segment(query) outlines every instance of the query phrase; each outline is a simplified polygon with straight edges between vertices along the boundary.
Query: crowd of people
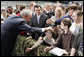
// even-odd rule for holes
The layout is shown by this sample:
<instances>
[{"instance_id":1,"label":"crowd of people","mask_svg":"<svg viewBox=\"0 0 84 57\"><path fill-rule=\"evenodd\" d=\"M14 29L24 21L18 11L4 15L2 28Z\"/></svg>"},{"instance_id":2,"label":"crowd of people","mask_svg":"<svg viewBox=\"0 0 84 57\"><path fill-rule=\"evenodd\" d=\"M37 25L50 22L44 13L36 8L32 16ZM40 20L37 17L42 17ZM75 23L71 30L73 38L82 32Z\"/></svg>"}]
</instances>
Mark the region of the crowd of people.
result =
<instances>
[{"instance_id":1,"label":"crowd of people","mask_svg":"<svg viewBox=\"0 0 84 57\"><path fill-rule=\"evenodd\" d=\"M2 33L1 38L1 42L2 42L1 46L3 53L2 51L2 55L10 55L10 52L13 52L8 50L11 49L12 50L11 48L15 46L9 45L8 46L13 46L7 50L5 49L3 49L3 45L6 45L7 48L7 45L4 42L4 37L7 37L4 33L6 33L11 32L8 34L6 34L11 36L7 36L9 37L9 40L5 39L8 41L10 40L10 44L11 42L10 37L15 36L16 36L16 35L17 34L13 32L18 32L17 36L18 34L20 34L24 36L32 37L34 39L38 41L30 48L28 47L25 51L25 52L29 52L40 45L43 44L47 45L48 47L45 48L44 51L47 52L52 49L56 47L58 47L66 50L65 54L69 56L83 56L83 2L81 5L77 3L68 3L68 6L63 6L60 2L56 2L58 3L52 5L47 3L46 4L43 8L41 5L37 4L34 1L30 2L28 9L27 9L25 5L16 5L16 9L15 10L11 7L13 6L9 6L5 9L1 9L1 35ZM38 32L39 31L38 28L40 29L41 28L46 28L43 32ZM25 19L26 21L25 23L24 20L21 19L21 23L19 23L20 21L20 17ZM14 44L17 37L14 39L14 43L12 40L13 45ZM48 29L47 30L47 27L52 27ZM11 28L11 26L13 26L14 24L15 26ZM27 29L28 25L29 27L29 29ZM16 20L16 24L14 23ZM31 27L34 29L30 29ZM20 28L20 30L18 29L17 28ZM12 36L12 32L14 33L13 34ZM29 12L26 11L28 10ZM14 17L15 16L16 16L18 17ZM17 20L15 19L17 18ZM15 31L13 31L11 30L13 30ZM34 32L35 30L36 32ZM25 24L26 23L28 24ZM11 25L8 25L9 24ZM16 29L16 31L15 30Z\"/></svg>"}]
</instances>

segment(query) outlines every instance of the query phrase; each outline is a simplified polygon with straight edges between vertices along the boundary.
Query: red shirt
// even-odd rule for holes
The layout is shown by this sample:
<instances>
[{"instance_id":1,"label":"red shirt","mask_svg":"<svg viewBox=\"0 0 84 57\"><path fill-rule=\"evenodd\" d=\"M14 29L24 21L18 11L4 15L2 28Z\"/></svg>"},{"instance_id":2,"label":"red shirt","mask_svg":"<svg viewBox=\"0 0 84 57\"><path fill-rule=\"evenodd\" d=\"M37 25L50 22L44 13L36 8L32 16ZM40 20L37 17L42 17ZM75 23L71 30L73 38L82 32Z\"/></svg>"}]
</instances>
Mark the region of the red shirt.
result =
<instances>
[{"instance_id":1,"label":"red shirt","mask_svg":"<svg viewBox=\"0 0 84 57\"><path fill-rule=\"evenodd\" d=\"M19 13L15 14L18 16L21 14Z\"/></svg>"}]
</instances>

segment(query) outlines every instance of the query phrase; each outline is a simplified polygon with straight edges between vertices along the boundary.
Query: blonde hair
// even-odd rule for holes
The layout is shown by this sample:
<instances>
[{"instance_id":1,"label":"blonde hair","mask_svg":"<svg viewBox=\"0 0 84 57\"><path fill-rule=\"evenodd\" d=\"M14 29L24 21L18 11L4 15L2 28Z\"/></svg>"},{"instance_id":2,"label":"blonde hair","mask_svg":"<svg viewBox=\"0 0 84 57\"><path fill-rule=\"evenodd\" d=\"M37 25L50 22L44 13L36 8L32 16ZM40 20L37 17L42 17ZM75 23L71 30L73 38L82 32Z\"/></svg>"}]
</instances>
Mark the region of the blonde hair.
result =
<instances>
[{"instance_id":1,"label":"blonde hair","mask_svg":"<svg viewBox=\"0 0 84 57\"><path fill-rule=\"evenodd\" d=\"M64 13L63 10L59 7L58 7L54 10L56 11L56 9L59 13L60 15L60 19L63 15L64 17ZM55 15L56 17L56 14Z\"/></svg>"},{"instance_id":2,"label":"blonde hair","mask_svg":"<svg viewBox=\"0 0 84 57\"><path fill-rule=\"evenodd\" d=\"M32 5L33 7L37 4L33 1L31 1L29 5L29 7L30 9Z\"/></svg>"},{"instance_id":3,"label":"blonde hair","mask_svg":"<svg viewBox=\"0 0 84 57\"><path fill-rule=\"evenodd\" d=\"M33 1L31 1L29 5L29 6L33 6L37 4Z\"/></svg>"}]
</instances>

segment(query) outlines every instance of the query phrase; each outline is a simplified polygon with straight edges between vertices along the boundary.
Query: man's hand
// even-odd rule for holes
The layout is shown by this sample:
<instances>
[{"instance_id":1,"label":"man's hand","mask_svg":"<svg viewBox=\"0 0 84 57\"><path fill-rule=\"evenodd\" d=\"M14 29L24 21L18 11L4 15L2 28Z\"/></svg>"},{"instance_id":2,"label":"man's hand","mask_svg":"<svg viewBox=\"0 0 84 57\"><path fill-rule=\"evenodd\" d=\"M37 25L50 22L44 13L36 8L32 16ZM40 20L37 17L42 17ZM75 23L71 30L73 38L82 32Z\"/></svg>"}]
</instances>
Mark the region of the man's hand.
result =
<instances>
[{"instance_id":1,"label":"man's hand","mask_svg":"<svg viewBox=\"0 0 84 57\"><path fill-rule=\"evenodd\" d=\"M50 30L48 29L55 30L51 27L45 27L47 28L42 28L43 33L45 30Z\"/></svg>"},{"instance_id":2,"label":"man's hand","mask_svg":"<svg viewBox=\"0 0 84 57\"><path fill-rule=\"evenodd\" d=\"M53 28L51 27L46 27L45 30L49 30L49 29L53 30Z\"/></svg>"},{"instance_id":3,"label":"man's hand","mask_svg":"<svg viewBox=\"0 0 84 57\"><path fill-rule=\"evenodd\" d=\"M45 22L48 24L54 23L56 21L52 19L49 19Z\"/></svg>"},{"instance_id":4,"label":"man's hand","mask_svg":"<svg viewBox=\"0 0 84 57\"><path fill-rule=\"evenodd\" d=\"M30 52L32 49L33 48L28 48L24 51L26 52Z\"/></svg>"},{"instance_id":5,"label":"man's hand","mask_svg":"<svg viewBox=\"0 0 84 57\"><path fill-rule=\"evenodd\" d=\"M51 48L52 47L46 47L44 50L44 52L48 52Z\"/></svg>"}]
</instances>

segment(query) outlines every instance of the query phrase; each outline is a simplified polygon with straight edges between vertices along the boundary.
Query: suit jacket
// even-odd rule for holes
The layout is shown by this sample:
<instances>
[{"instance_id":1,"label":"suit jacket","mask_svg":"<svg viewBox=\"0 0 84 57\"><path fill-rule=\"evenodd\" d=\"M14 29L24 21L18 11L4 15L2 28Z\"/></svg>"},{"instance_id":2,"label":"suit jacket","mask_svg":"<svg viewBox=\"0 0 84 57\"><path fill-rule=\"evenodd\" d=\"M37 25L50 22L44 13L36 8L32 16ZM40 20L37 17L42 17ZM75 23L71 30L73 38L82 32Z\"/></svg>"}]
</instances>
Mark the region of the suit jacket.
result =
<instances>
[{"instance_id":1,"label":"suit jacket","mask_svg":"<svg viewBox=\"0 0 84 57\"><path fill-rule=\"evenodd\" d=\"M30 26L34 27L38 27L43 28L46 26L47 15L43 14L41 15L39 21L39 25L38 23L36 13L34 16L33 15L30 23Z\"/></svg>"},{"instance_id":2,"label":"suit jacket","mask_svg":"<svg viewBox=\"0 0 84 57\"><path fill-rule=\"evenodd\" d=\"M10 18L9 16L1 26L1 54L5 56L9 55L7 56L12 55L13 48L15 44L17 38L17 34L18 35L20 31L24 30L30 33L38 32L42 32L43 31L39 28L35 28L31 27L28 25L27 25L26 21L19 16L10 16Z\"/></svg>"},{"instance_id":3,"label":"suit jacket","mask_svg":"<svg viewBox=\"0 0 84 57\"><path fill-rule=\"evenodd\" d=\"M39 21L39 25L38 23L36 13L34 16L33 15L30 23L30 26L35 27L43 28L47 26L46 22L47 18L47 15L43 14L41 14ZM36 39L42 34L38 32L39 33L32 34L32 37Z\"/></svg>"}]
</instances>

